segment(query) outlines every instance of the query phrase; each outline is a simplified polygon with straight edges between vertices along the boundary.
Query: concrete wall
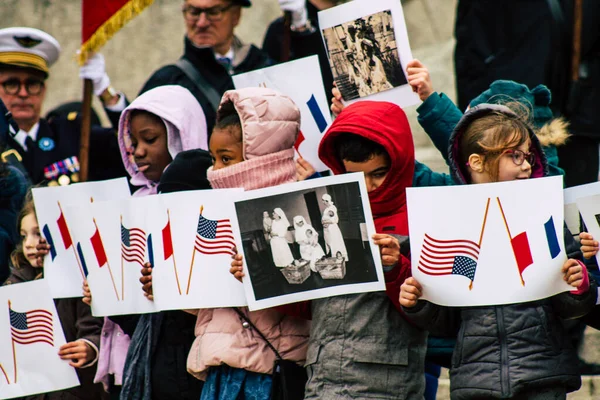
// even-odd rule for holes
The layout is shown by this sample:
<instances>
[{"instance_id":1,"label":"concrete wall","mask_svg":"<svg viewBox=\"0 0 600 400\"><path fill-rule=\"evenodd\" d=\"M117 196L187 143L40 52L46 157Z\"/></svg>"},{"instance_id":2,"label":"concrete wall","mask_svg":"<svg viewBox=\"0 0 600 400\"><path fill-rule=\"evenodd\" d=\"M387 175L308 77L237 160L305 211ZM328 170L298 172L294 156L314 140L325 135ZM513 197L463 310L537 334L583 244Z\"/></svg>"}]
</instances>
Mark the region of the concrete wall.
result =
<instances>
[{"instance_id":1,"label":"concrete wall","mask_svg":"<svg viewBox=\"0 0 600 400\"><path fill-rule=\"evenodd\" d=\"M150 74L160 66L174 61L182 54L184 26L180 9L182 0L155 0L154 4L123 28L102 50L107 62L107 70L115 87L122 90L131 98L135 96ZM63 49L61 57L52 69L48 95L45 104L45 111L65 102L81 98L82 87L74 57L80 43L81 0L0 0L0 27L19 26L29 26L44 30L56 37ZM452 61L454 16L457 0L403 0L413 55L429 66L436 89L454 97L454 78ZM281 14L276 0L255 0L253 7L246 9L237 32L246 41L260 45L268 23ZM417 149L417 157L439 170L447 170L437 151L431 148L430 141L417 124L415 107L406 110L414 132ZM94 106L98 109L100 105L96 98Z\"/></svg>"}]
</instances>

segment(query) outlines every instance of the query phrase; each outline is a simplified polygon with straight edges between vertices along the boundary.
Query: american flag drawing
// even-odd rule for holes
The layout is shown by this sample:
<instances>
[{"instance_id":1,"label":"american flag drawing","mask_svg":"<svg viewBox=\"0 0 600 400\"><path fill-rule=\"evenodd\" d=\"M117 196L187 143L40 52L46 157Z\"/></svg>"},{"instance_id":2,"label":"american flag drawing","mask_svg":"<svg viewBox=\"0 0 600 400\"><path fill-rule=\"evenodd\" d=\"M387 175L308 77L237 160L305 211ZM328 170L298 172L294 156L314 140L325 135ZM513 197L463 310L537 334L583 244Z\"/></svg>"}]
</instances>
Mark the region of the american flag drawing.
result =
<instances>
[{"instance_id":1,"label":"american flag drawing","mask_svg":"<svg viewBox=\"0 0 600 400\"><path fill-rule=\"evenodd\" d=\"M478 244L469 240L437 240L426 234L422 249L418 265L418 269L422 272L428 275L461 275L467 277L472 281L474 280L480 248Z\"/></svg>"},{"instance_id":2,"label":"american flag drawing","mask_svg":"<svg viewBox=\"0 0 600 400\"><path fill-rule=\"evenodd\" d=\"M54 346L53 323L53 317L52 313L46 310L40 309L23 312L16 312L9 307L12 340L16 343L23 344L23 345L41 342Z\"/></svg>"},{"instance_id":3,"label":"american flag drawing","mask_svg":"<svg viewBox=\"0 0 600 400\"><path fill-rule=\"evenodd\" d=\"M195 243L195 249L201 253L210 255L219 254L225 254L234 255L235 244L231 224L229 219L217 220L209 220L200 215L199 218Z\"/></svg>"},{"instance_id":4,"label":"american flag drawing","mask_svg":"<svg viewBox=\"0 0 600 400\"><path fill-rule=\"evenodd\" d=\"M144 263L147 242L145 232L138 228L127 229L121 223L121 242L122 258L127 261L139 263L142 267Z\"/></svg>"}]
</instances>

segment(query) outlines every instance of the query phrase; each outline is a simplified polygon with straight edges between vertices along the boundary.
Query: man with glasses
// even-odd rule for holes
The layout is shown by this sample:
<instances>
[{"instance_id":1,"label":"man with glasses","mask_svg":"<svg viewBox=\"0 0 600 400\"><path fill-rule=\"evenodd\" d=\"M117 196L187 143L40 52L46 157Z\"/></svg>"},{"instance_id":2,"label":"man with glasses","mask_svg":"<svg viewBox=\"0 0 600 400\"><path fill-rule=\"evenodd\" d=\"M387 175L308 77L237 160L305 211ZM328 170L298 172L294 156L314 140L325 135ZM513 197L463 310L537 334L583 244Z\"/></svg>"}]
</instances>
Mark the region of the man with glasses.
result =
<instances>
[{"instance_id":1,"label":"man with glasses","mask_svg":"<svg viewBox=\"0 0 600 400\"><path fill-rule=\"evenodd\" d=\"M34 184L47 181L49 185L65 185L79 180L79 162L80 124L78 120L56 119L51 123L41 118L42 105L46 95L46 83L50 66L56 62L60 54L60 46L54 37L40 30L22 27L0 29L0 98L5 104L19 128L18 132L11 131L5 143L0 143L0 155L3 161L8 162L26 171ZM104 177L106 170L122 171L116 136L113 130L96 127L92 130L90 149L90 179Z\"/></svg>"},{"instance_id":2,"label":"man with glasses","mask_svg":"<svg viewBox=\"0 0 600 400\"><path fill-rule=\"evenodd\" d=\"M234 88L230 75L262 68L272 64L266 54L253 45L247 45L234 35L234 30L240 21L242 8L251 6L250 0L184 0L182 6L182 15L186 27L185 48L182 58L172 65L165 66L156 71L144 85L141 93L159 86L176 84L187 88L198 100L206 116L209 134L214 126L219 99L224 92Z\"/></svg>"}]
</instances>

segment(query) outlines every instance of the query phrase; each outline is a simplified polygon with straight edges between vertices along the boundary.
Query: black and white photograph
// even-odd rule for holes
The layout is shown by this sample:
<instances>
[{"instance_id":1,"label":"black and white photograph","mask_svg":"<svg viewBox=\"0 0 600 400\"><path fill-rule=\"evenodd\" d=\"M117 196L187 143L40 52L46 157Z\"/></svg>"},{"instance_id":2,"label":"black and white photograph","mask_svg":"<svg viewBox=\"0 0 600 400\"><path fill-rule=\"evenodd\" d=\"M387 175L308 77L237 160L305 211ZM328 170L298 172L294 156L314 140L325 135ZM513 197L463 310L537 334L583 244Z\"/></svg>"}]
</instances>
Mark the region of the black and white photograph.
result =
<instances>
[{"instance_id":1,"label":"black and white photograph","mask_svg":"<svg viewBox=\"0 0 600 400\"><path fill-rule=\"evenodd\" d=\"M407 80L401 64L395 37L394 24L390 10L386 10L343 23L323 30L330 63L335 82L345 100L360 98L384 91L406 84Z\"/></svg>"},{"instance_id":2,"label":"black and white photograph","mask_svg":"<svg viewBox=\"0 0 600 400\"><path fill-rule=\"evenodd\" d=\"M406 64L413 59L402 3L396 0L371 0L367 1L353 1L322 11L318 15L322 38L327 54L331 71L336 85L342 95L345 105L367 98L371 100L391 102L401 107L408 107L419 103L419 98L408 83L406 72Z\"/></svg>"},{"instance_id":3,"label":"black and white photograph","mask_svg":"<svg viewBox=\"0 0 600 400\"><path fill-rule=\"evenodd\" d=\"M303 186L314 185L306 188L236 202L236 212L242 239L246 276L250 278L252 295L247 298L252 309L252 296L257 303L268 300L281 304L336 294L357 292L354 284L378 283L380 278L376 267L379 256L377 249L373 250L370 242L372 218L369 212L365 213L364 202L369 202L365 191L361 191L360 183L356 181L333 184L326 184L340 177L330 177L299 183ZM287 296L302 293L302 298ZM333 287L333 292L321 291Z\"/></svg>"}]
</instances>

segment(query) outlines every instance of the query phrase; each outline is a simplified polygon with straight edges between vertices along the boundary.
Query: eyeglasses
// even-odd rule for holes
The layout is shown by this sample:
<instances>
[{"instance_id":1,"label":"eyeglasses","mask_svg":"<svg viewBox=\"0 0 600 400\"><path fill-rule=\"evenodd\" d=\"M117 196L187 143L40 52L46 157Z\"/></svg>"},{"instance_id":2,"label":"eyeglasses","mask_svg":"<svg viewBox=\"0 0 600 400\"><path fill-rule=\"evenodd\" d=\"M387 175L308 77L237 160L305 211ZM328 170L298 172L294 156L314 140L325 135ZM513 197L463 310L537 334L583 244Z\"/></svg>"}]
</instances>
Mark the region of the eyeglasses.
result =
<instances>
[{"instance_id":1,"label":"eyeglasses","mask_svg":"<svg viewBox=\"0 0 600 400\"><path fill-rule=\"evenodd\" d=\"M532 167L536 160L535 154L531 152L526 153L520 150L515 149L513 150L506 150L503 154L509 154L511 157L515 165L520 166L524 163L525 159Z\"/></svg>"},{"instance_id":2,"label":"eyeglasses","mask_svg":"<svg viewBox=\"0 0 600 400\"><path fill-rule=\"evenodd\" d=\"M2 86L5 92L10 95L15 95L19 93L23 85L28 95L39 95L42 91L45 85L42 80L32 79L28 79L24 81L19 81L21 80L15 78L11 78L1 83Z\"/></svg>"},{"instance_id":3,"label":"eyeglasses","mask_svg":"<svg viewBox=\"0 0 600 400\"><path fill-rule=\"evenodd\" d=\"M198 8L193 6L187 5L182 9L185 19L189 22L197 22L202 14L204 13L209 21L213 22L221 20L223 17L225 12L230 9L233 5L233 3L225 6L217 6L209 8Z\"/></svg>"}]
</instances>

